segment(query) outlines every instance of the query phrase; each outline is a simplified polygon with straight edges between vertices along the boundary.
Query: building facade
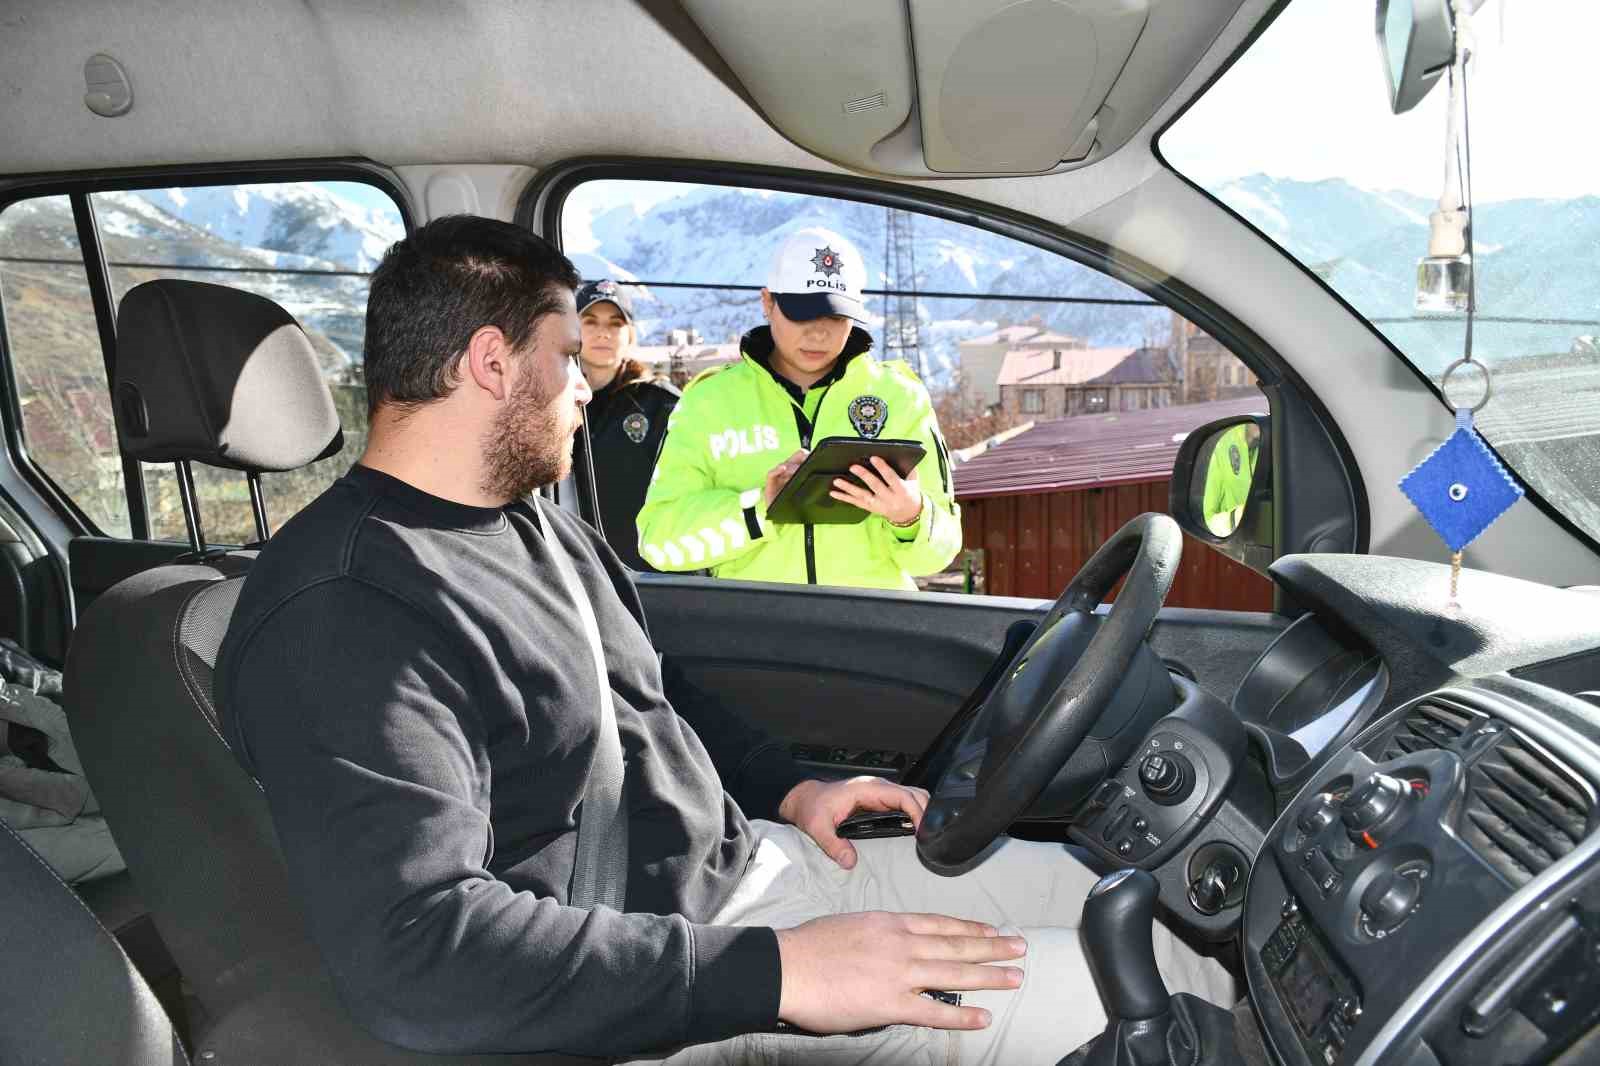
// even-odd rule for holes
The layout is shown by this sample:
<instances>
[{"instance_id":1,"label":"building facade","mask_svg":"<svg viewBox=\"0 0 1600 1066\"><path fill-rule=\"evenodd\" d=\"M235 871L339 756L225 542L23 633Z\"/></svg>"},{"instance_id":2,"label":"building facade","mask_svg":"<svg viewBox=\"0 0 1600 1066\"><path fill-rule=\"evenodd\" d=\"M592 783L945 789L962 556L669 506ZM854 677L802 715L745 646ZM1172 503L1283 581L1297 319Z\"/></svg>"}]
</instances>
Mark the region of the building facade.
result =
<instances>
[{"instance_id":1,"label":"building facade","mask_svg":"<svg viewBox=\"0 0 1600 1066\"><path fill-rule=\"evenodd\" d=\"M1017 349L1009 353L997 383L1002 408L1013 418L1047 421L1074 416L1165 408L1179 401L1180 381L1166 348L1143 348Z\"/></svg>"}]
</instances>

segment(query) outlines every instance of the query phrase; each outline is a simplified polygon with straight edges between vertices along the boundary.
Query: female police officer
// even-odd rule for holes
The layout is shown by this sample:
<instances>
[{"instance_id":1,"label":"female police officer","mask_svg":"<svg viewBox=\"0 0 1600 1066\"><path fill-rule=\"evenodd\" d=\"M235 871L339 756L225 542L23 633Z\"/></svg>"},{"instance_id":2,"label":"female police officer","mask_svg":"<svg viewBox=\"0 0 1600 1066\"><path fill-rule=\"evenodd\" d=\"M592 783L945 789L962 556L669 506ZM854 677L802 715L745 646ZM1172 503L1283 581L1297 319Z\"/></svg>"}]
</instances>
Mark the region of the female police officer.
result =
<instances>
[{"instance_id":1,"label":"female police officer","mask_svg":"<svg viewBox=\"0 0 1600 1066\"><path fill-rule=\"evenodd\" d=\"M647 366L634 356L637 339L632 299L627 287L608 279L586 283L577 290L576 301L583 347L579 357L582 371L594 395L585 408L593 459L593 470L604 537L622 560L635 570L650 569L637 550L635 523L666 428L667 420L680 395L669 382L655 378ZM574 455L580 480L584 457L581 450Z\"/></svg>"},{"instance_id":2,"label":"female police officer","mask_svg":"<svg viewBox=\"0 0 1600 1066\"><path fill-rule=\"evenodd\" d=\"M761 301L768 323L744 335L741 360L692 382L675 409L638 524L640 553L656 568L668 571L708 570L717 577L914 590L913 576L937 572L950 562L962 546L959 510L953 499L949 460L927 391L904 361L878 362L868 354L873 339L855 323L865 322L861 294L866 271L858 250L841 236L824 229L802 229L786 238L773 259ZM881 458L853 469L861 485L836 480L834 495L871 513L858 525L773 524L766 510L815 442L831 436L918 440L927 454L910 477L902 479Z\"/></svg>"}]
</instances>

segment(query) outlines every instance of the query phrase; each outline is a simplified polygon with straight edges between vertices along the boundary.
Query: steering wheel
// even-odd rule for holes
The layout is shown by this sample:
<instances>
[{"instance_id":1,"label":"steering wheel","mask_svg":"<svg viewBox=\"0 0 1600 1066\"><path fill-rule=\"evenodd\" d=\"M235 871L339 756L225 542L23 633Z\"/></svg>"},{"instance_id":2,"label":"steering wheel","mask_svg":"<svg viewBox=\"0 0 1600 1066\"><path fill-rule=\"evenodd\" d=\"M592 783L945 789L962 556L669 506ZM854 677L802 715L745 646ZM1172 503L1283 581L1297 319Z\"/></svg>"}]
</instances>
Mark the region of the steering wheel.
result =
<instances>
[{"instance_id":1,"label":"steering wheel","mask_svg":"<svg viewBox=\"0 0 1600 1066\"><path fill-rule=\"evenodd\" d=\"M1113 699L1169 591L1181 557L1182 535L1173 518L1148 512L1128 522L1094 553L1061 594L1029 641L1021 648L980 710L963 729L944 739L942 751L930 753L930 767L941 767L916 836L919 856L926 865L940 873L958 873L1029 809L1084 740ZM1125 573L1128 579L1103 622L1094 612Z\"/></svg>"}]
</instances>

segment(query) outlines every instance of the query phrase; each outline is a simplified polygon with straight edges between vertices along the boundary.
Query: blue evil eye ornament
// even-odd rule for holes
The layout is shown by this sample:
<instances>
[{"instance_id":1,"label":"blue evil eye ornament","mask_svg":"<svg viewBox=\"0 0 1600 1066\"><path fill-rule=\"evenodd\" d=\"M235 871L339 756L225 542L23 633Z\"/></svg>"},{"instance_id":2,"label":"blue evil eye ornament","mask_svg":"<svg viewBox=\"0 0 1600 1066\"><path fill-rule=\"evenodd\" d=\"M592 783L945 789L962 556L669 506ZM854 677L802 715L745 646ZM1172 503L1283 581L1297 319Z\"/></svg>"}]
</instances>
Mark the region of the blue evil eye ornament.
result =
<instances>
[{"instance_id":1,"label":"blue evil eye ornament","mask_svg":"<svg viewBox=\"0 0 1600 1066\"><path fill-rule=\"evenodd\" d=\"M1459 553L1525 494L1487 446L1473 427L1471 409L1457 409L1455 432L1399 482L1399 487L1454 553Z\"/></svg>"}]
</instances>

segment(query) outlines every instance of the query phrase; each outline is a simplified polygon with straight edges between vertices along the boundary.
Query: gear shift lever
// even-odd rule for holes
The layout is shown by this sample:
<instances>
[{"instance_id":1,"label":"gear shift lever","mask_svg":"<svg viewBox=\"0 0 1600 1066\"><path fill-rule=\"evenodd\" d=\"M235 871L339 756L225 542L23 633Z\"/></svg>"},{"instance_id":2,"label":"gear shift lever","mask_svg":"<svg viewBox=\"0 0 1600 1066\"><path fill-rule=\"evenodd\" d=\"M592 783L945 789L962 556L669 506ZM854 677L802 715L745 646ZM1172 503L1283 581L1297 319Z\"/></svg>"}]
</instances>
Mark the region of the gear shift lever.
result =
<instances>
[{"instance_id":1,"label":"gear shift lever","mask_svg":"<svg viewBox=\"0 0 1600 1066\"><path fill-rule=\"evenodd\" d=\"M1158 886L1152 875L1142 870L1128 868L1106 875L1090 890L1083 911L1082 939L1109 1021L1145 1021L1168 1013L1170 997L1155 964L1152 933Z\"/></svg>"},{"instance_id":2,"label":"gear shift lever","mask_svg":"<svg viewBox=\"0 0 1600 1066\"><path fill-rule=\"evenodd\" d=\"M1152 932L1158 885L1150 873L1132 868L1112 872L1094 885L1085 903L1080 935L1108 1017L1106 1031L1065 1058L1057 1066L1234 1066L1244 1060L1232 1014L1186 993L1170 997L1155 963ZM1267 1061L1262 1049L1260 1061Z\"/></svg>"}]
</instances>

